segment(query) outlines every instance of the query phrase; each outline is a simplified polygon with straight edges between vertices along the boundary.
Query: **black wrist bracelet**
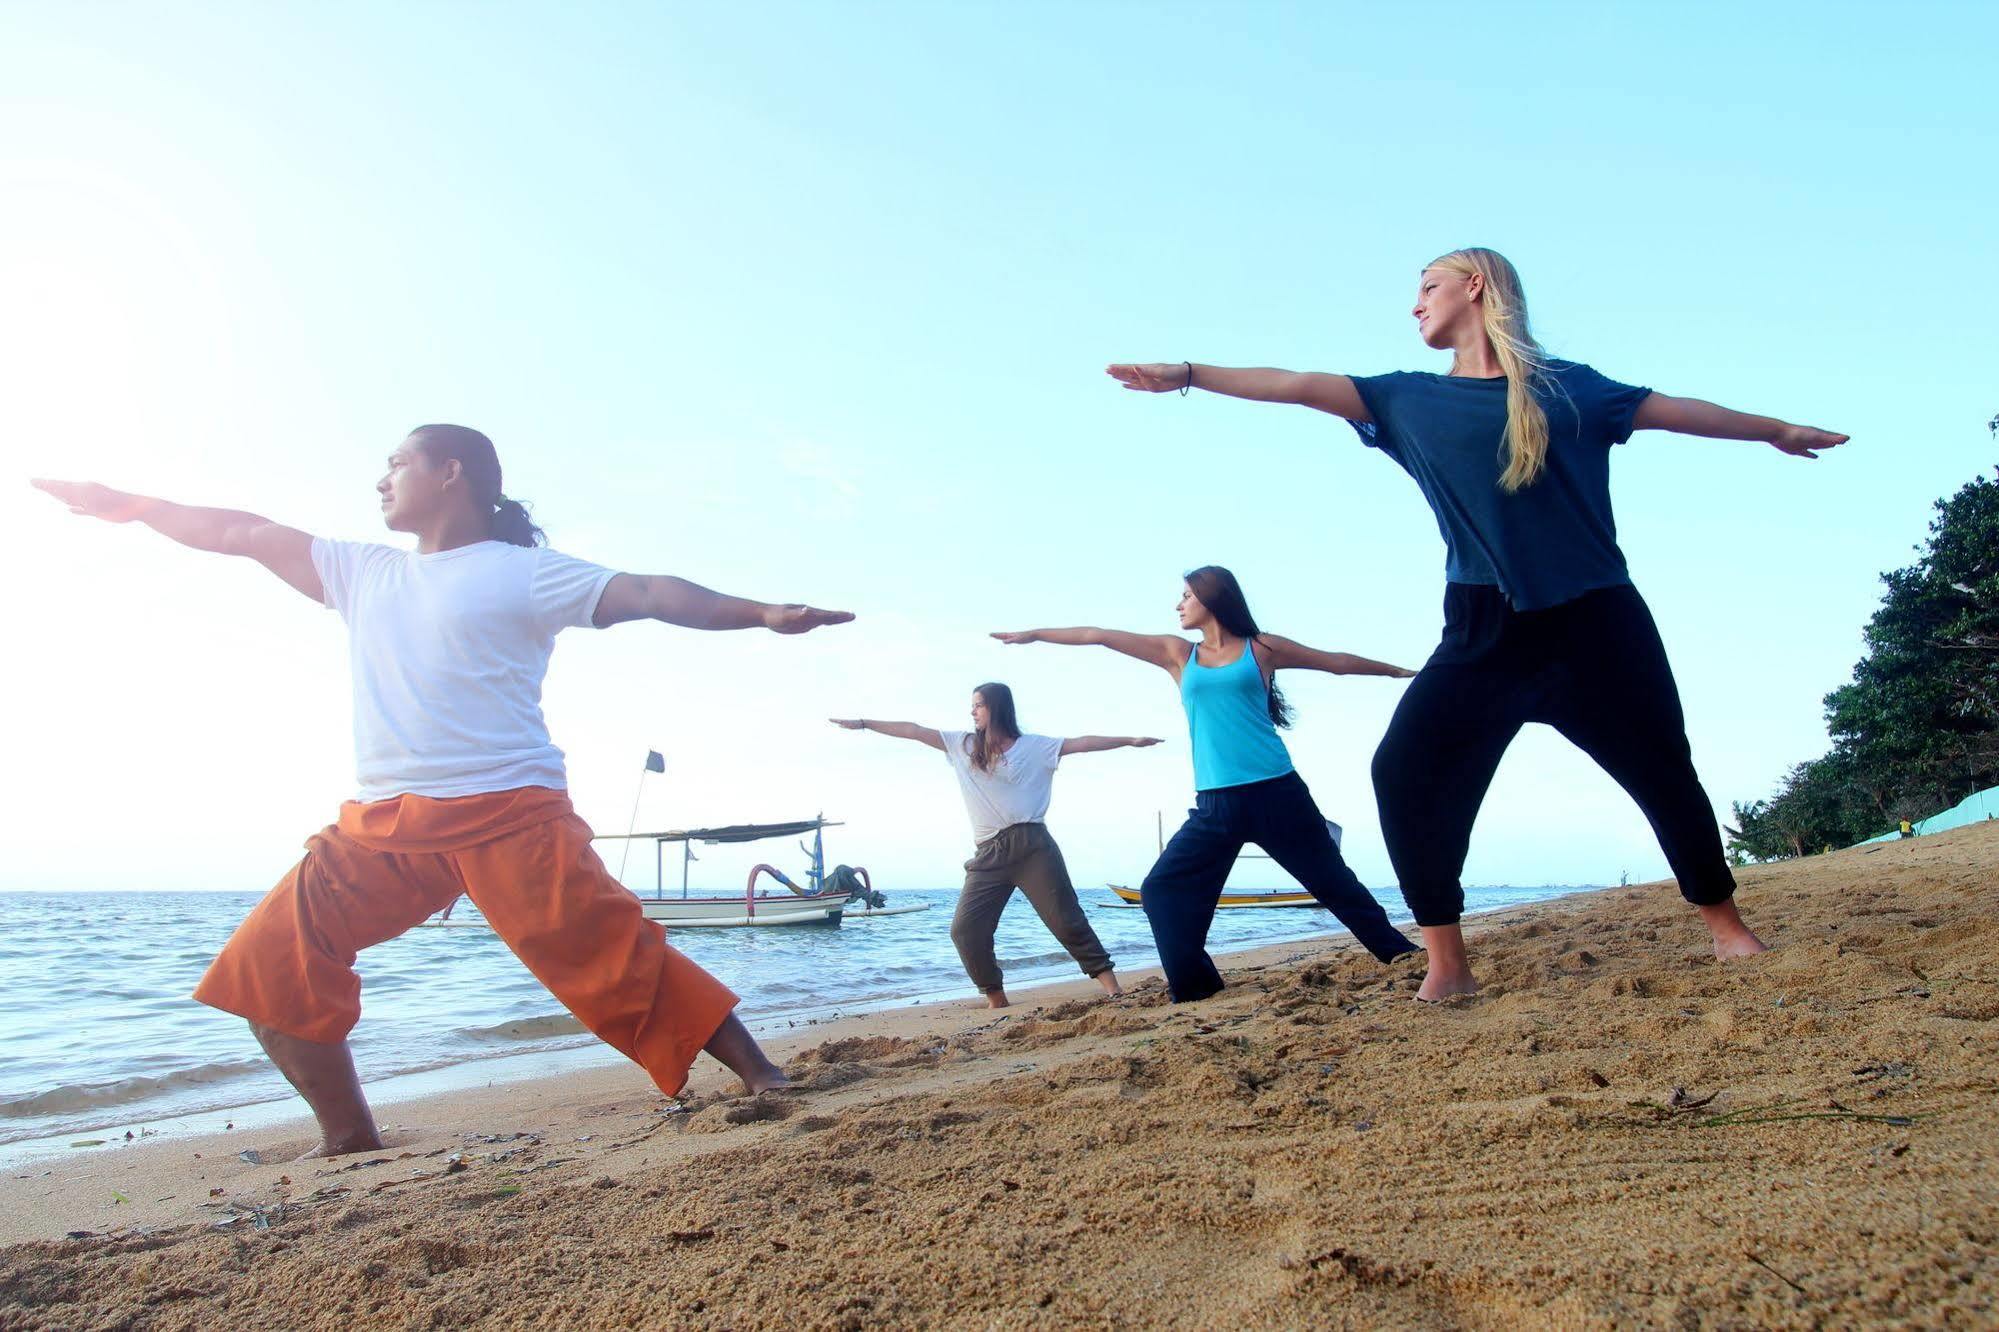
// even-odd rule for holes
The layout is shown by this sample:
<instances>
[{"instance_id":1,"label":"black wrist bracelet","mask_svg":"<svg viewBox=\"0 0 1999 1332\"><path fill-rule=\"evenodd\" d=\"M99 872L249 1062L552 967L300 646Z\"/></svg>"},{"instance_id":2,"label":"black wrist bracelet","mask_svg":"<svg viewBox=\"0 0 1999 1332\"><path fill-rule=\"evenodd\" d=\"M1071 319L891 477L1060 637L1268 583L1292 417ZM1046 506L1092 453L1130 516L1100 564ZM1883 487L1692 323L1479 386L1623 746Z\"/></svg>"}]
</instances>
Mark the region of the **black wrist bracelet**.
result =
<instances>
[{"instance_id":1,"label":"black wrist bracelet","mask_svg":"<svg viewBox=\"0 0 1999 1332\"><path fill-rule=\"evenodd\" d=\"M1186 396L1193 386L1193 378L1194 374L1191 362L1183 362L1186 366L1186 380L1184 386L1179 390L1180 396Z\"/></svg>"}]
</instances>

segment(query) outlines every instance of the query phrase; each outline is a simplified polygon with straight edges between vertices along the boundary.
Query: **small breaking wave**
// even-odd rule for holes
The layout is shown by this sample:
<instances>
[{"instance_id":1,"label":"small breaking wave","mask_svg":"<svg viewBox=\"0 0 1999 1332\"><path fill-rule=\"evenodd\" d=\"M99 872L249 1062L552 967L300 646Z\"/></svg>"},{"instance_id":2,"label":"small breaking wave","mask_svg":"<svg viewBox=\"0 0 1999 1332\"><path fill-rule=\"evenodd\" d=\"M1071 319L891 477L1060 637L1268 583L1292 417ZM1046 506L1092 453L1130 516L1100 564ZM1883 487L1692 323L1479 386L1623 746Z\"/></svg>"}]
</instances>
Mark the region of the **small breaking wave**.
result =
<instances>
[{"instance_id":1,"label":"small breaking wave","mask_svg":"<svg viewBox=\"0 0 1999 1332\"><path fill-rule=\"evenodd\" d=\"M485 1026L459 1028L451 1034L456 1040L477 1044L492 1044L541 1041L563 1036L585 1034L586 1028L570 1014L559 1014L516 1020Z\"/></svg>"},{"instance_id":2,"label":"small breaking wave","mask_svg":"<svg viewBox=\"0 0 1999 1332\"><path fill-rule=\"evenodd\" d=\"M156 1076L138 1075L110 1081L64 1085L38 1092L0 1096L0 1119L38 1117L120 1106L194 1087L206 1086L254 1076L266 1071L270 1066L261 1060L233 1060L200 1064L190 1068Z\"/></svg>"}]
</instances>

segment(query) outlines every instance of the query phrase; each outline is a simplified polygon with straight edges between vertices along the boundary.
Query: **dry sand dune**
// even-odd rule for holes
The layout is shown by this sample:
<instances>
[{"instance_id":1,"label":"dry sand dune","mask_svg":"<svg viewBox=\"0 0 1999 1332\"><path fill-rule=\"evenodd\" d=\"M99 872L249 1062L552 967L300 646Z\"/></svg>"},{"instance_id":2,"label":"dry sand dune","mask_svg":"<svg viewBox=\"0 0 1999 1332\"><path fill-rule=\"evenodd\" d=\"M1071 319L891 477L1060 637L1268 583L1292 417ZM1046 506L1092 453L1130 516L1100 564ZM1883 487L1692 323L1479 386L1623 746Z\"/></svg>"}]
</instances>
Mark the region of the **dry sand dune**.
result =
<instances>
[{"instance_id":1,"label":"dry sand dune","mask_svg":"<svg viewBox=\"0 0 1999 1332\"><path fill-rule=\"evenodd\" d=\"M445 1327L484 1323L574 1327L1186 1327L1989 1326L1999 1319L1999 824L1745 872L1744 909L1779 951L1725 967L1704 954L1698 923L1667 886L1635 886L1515 911L1476 930L1485 994L1436 1009L1410 1001L1417 969L1329 946L1290 963L1234 967L1225 996L1176 1010L1153 981L1119 1004L1064 999L995 1022L959 1007L869 1019L879 1034L846 1036L793 1054L805 1094L748 1100L706 1092L671 1114L632 1071L464 1095L409 1111L397 1148L358 1161L257 1167L233 1159L244 1143L151 1145L132 1157L127 1230L0 1249L0 1328ZM73 1171L5 1181L7 1210L49 1233L105 1225L107 1207Z\"/></svg>"}]
</instances>

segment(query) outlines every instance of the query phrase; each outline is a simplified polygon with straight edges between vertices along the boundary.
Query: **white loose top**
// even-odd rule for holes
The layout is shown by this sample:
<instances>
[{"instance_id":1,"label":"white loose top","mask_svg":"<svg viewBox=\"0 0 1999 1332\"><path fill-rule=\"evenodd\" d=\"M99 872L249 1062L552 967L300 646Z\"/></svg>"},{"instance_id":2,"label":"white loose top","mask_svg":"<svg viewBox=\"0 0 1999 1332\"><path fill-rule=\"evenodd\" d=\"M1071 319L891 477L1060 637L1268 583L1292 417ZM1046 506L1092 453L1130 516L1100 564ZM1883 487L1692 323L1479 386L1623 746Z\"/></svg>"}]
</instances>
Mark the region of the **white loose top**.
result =
<instances>
[{"instance_id":1,"label":"white loose top","mask_svg":"<svg viewBox=\"0 0 1999 1332\"><path fill-rule=\"evenodd\" d=\"M455 797L527 787L567 788L563 754L550 740L540 705L542 684L558 630L591 625L597 604L614 571L549 550L488 541L426 555L380 544L314 539L310 550L327 606L341 613L349 629L359 801L377 801L401 794Z\"/></svg>"},{"instance_id":2,"label":"white loose top","mask_svg":"<svg viewBox=\"0 0 1999 1332\"><path fill-rule=\"evenodd\" d=\"M1005 754L997 756L989 773L974 768L969 746L970 731L940 731L946 758L958 778L977 841L981 844L1008 826L1045 820L1052 793L1052 780L1061 757L1062 738L1025 734L1015 739Z\"/></svg>"}]
</instances>

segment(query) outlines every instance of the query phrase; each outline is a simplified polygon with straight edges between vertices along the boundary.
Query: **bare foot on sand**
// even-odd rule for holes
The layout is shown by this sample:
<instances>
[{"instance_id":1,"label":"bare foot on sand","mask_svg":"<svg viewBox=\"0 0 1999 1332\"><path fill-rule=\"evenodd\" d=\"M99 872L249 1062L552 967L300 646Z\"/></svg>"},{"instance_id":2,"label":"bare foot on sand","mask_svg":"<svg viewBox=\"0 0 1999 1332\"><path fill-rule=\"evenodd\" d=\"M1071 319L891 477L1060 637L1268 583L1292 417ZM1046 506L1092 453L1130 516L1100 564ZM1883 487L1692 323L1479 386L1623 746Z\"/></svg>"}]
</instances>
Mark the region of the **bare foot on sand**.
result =
<instances>
[{"instance_id":1,"label":"bare foot on sand","mask_svg":"<svg viewBox=\"0 0 1999 1332\"><path fill-rule=\"evenodd\" d=\"M347 1139L337 1143L327 1141L295 1158L299 1162L321 1159L362 1152L383 1150L383 1145L378 1134L371 1134L364 1138Z\"/></svg>"},{"instance_id":2,"label":"bare foot on sand","mask_svg":"<svg viewBox=\"0 0 1999 1332\"><path fill-rule=\"evenodd\" d=\"M984 993L985 1006L989 1009L1003 1009L1010 1006L1010 1001L1003 989Z\"/></svg>"},{"instance_id":3,"label":"bare foot on sand","mask_svg":"<svg viewBox=\"0 0 1999 1332\"><path fill-rule=\"evenodd\" d=\"M768 1065L765 1070L742 1075L743 1084L747 1094L757 1095L767 1091L774 1091L791 1089L796 1085L776 1065Z\"/></svg>"},{"instance_id":4,"label":"bare foot on sand","mask_svg":"<svg viewBox=\"0 0 1999 1332\"><path fill-rule=\"evenodd\" d=\"M1433 964L1416 993L1415 998L1421 1002L1436 1003L1453 997L1474 994L1480 989L1478 983L1467 967L1448 972L1442 971Z\"/></svg>"},{"instance_id":5,"label":"bare foot on sand","mask_svg":"<svg viewBox=\"0 0 1999 1332\"><path fill-rule=\"evenodd\" d=\"M1713 937L1713 947L1716 958L1725 960L1755 955L1770 950L1746 925L1732 900L1698 908Z\"/></svg>"},{"instance_id":6,"label":"bare foot on sand","mask_svg":"<svg viewBox=\"0 0 1999 1332\"><path fill-rule=\"evenodd\" d=\"M1428 958L1427 972L1415 996L1419 1001L1435 1003L1452 997L1476 993L1479 987L1468 964L1461 929L1455 924L1440 926L1421 926L1420 931Z\"/></svg>"},{"instance_id":7,"label":"bare foot on sand","mask_svg":"<svg viewBox=\"0 0 1999 1332\"><path fill-rule=\"evenodd\" d=\"M1114 998L1121 997L1124 993L1118 980L1113 970L1107 969L1093 977L1097 982L1107 997Z\"/></svg>"}]
</instances>

